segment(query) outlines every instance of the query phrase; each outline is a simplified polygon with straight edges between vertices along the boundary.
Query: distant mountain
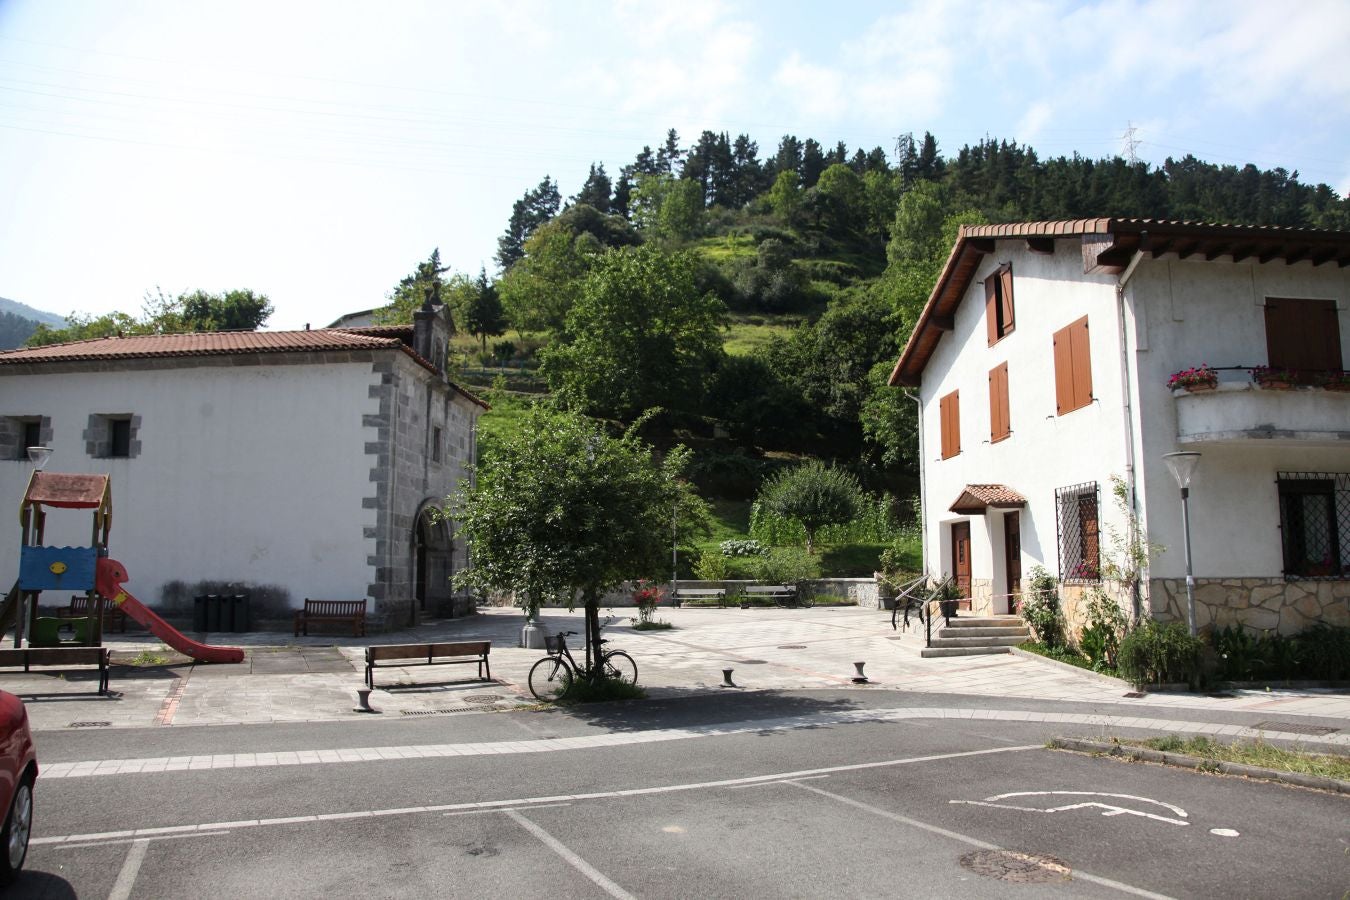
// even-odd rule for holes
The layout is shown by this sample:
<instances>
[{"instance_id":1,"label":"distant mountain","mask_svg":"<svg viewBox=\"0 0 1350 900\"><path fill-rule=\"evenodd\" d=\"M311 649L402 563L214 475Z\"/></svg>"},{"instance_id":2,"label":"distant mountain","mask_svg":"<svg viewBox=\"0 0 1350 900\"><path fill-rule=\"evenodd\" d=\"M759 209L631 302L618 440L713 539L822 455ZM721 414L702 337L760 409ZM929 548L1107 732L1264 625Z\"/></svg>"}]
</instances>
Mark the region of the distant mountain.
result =
<instances>
[{"instance_id":1,"label":"distant mountain","mask_svg":"<svg viewBox=\"0 0 1350 900\"><path fill-rule=\"evenodd\" d=\"M64 316L39 310L20 302L0 297L0 312L7 312L11 314L56 328L66 327L66 320Z\"/></svg>"}]
</instances>

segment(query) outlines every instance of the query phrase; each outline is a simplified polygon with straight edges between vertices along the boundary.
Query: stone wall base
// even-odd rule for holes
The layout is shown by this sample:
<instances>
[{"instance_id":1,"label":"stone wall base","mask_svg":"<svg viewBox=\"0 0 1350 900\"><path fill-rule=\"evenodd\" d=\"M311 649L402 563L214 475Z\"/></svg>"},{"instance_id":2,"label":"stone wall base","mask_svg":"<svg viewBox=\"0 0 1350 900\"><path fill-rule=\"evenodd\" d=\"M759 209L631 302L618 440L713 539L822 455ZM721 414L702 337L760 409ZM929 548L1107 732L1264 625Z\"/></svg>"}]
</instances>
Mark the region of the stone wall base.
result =
<instances>
[{"instance_id":1,"label":"stone wall base","mask_svg":"<svg viewBox=\"0 0 1350 900\"><path fill-rule=\"evenodd\" d=\"M1350 580L1285 580L1281 578L1197 578L1195 592L1197 629L1240 625L1255 631L1270 631L1284 635L1293 635L1319 623L1350 627ZM1185 579L1153 579L1150 583L1150 603L1153 616L1160 621L1188 621Z\"/></svg>"}]
</instances>

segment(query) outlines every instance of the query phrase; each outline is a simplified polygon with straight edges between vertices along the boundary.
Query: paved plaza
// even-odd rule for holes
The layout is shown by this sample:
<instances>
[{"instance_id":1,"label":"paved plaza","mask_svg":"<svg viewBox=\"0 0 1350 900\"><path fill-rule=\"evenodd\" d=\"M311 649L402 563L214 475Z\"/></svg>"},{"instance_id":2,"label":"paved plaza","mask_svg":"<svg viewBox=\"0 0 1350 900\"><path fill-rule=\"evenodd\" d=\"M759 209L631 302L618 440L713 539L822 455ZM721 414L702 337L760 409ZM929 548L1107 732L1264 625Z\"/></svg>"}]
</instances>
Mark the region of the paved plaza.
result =
<instances>
[{"instance_id":1,"label":"paved plaza","mask_svg":"<svg viewBox=\"0 0 1350 900\"><path fill-rule=\"evenodd\" d=\"M370 704L386 718L477 712L521 707L534 702L524 683L529 669L543 651L518 648L522 615L514 609L487 609L467 618L430 622L412 629L366 637L261 633L206 636L211 642L245 646L247 659L240 665L195 665L173 655L149 634L112 635L105 643L113 649L115 665L110 698L93 695L93 675L7 672L0 686L25 698L35 730L327 721L374 717L355 712L357 689L363 686L363 648L369 644L490 639L492 683L475 681L473 665L380 669ZM1119 683L1014 655L921 659L922 630L892 631L889 613L849 606L803 609L662 609L658 615L676 627L664 631L633 632L631 609L617 609L605 635L637 659L641 683L654 699L733 691L884 690L974 697L1137 706L1141 720L1164 714L1173 720L1189 709L1202 721L1206 712L1269 713L1271 717L1310 716L1350 723L1350 693L1325 690L1239 690L1221 694L1153 693L1138 696ZM541 618L550 631L581 630L581 611L547 610ZM864 662L867 685L853 685L854 662ZM730 668L736 689L722 687L724 669Z\"/></svg>"}]
</instances>

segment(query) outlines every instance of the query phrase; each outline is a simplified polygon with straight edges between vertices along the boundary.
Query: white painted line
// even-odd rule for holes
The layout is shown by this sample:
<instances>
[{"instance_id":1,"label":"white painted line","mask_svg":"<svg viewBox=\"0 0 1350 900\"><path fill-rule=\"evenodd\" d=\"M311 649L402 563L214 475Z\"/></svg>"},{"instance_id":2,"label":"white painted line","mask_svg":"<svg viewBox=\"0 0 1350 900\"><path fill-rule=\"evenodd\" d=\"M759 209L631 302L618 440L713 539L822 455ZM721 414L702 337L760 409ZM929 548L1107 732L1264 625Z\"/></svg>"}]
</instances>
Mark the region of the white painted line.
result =
<instances>
[{"instance_id":1,"label":"white painted line","mask_svg":"<svg viewBox=\"0 0 1350 900\"><path fill-rule=\"evenodd\" d=\"M149 840L139 839L133 841L128 852L122 867L107 900L129 900L133 888L141 866L149 846Z\"/></svg>"},{"instance_id":2,"label":"white painted line","mask_svg":"<svg viewBox=\"0 0 1350 900\"><path fill-rule=\"evenodd\" d=\"M136 841L156 842L228 835L227 831L203 831L191 833L148 838L130 838L118 840L108 840L85 843L66 842L61 844L61 849L79 849L97 847L104 847L124 843L132 843Z\"/></svg>"},{"instance_id":3,"label":"white painted line","mask_svg":"<svg viewBox=\"0 0 1350 900\"><path fill-rule=\"evenodd\" d=\"M1006 849L970 836L926 823L805 784L795 782L794 786L884 818L949 838L983 850L1001 850ZM1078 870L1072 870L1072 877L1130 894L1155 900L1174 900L1167 895L1158 894L1144 889Z\"/></svg>"},{"instance_id":4,"label":"white painted line","mask_svg":"<svg viewBox=\"0 0 1350 900\"><path fill-rule=\"evenodd\" d=\"M633 896L614 883L538 825L527 819L515 810L506 810L505 814L543 843L570 865L589 879L616 900L637 900Z\"/></svg>"},{"instance_id":5,"label":"white painted line","mask_svg":"<svg viewBox=\"0 0 1350 900\"><path fill-rule=\"evenodd\" d=\"M574 801L611 799L748 785L806 779L835 773L1039 749L1044 749L1042 744L990 749L844 765L818 769L714 781L569 795L561 795L439 805L417 808L420 813L448 813L486 811L500 812L522 807L535 808L546 805L568 805ZM367 818L398 813L403 810L367 810L273 819L245 820L239 827L259 827L271 825ZM211 823L203 825L188 825L157 829L141 829L130 833L138 837L167 833L187 833L226 828L226 823ZM129 834L123 831L78 835L84 841L106 841ZM72 835L34 838L29 843L63 846L72 839Z\"/></svg>"},{"instance_id":6,"label":"white painted line","mask_svg":"<svg viewBox=\"0 0 1350 900\"><path fill-rule=\"evenodd\" d=\"M1189 817L1185 810L1172 804L1133 795L1082 791L1036 791L1007 793L986 798L982 801L950 800L950 804L960 804L1038 813L1054 813L1089 808L1104 809L1103 816L1133 815L1170 824L1185 826L1192 824L1185 820ZM995 802L1014 797L1039 797L1043 796L1103 797L1128 800L1163 807L1173 812L1179 818L1173 818L1094 800L1075 803L1054 807L1037 807Z\"/></svg>"}]
</instances>

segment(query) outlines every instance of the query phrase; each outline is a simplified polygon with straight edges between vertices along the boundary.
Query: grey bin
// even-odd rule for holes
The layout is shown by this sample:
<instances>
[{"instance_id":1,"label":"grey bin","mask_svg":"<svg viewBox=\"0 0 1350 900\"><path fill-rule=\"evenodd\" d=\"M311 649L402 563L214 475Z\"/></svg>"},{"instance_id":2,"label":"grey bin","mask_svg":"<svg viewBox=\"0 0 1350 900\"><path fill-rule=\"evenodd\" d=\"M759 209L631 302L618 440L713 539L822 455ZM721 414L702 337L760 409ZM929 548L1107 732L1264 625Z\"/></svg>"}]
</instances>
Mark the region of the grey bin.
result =
<instances>
[{"instance_id":1,"label":"grey bin","mask_svg":"<svg viewBox=\"0 0 1350 900\"><path fill-rule=\"evenodd\" d=\"M224 595L211 594L194 597L194 608L193 627L196 632L245 632L251 629L250 594Z\"/></svg>"}]
</instances>

